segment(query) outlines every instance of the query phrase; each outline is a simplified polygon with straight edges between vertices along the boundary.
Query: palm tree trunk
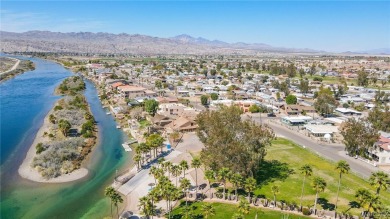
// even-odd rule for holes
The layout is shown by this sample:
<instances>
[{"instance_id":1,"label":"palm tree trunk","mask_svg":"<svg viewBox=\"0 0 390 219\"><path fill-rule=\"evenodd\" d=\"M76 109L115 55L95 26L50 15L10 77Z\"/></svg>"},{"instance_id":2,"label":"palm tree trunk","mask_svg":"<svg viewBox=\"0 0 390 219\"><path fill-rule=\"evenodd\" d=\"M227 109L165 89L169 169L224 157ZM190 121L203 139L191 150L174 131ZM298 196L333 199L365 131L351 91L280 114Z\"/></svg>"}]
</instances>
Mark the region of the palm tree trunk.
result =
<instances>
[{"instance_id":1,"label":"palm tree trunk","mask_svg":"<svg viewBox=\"0 0 390 219\"><path fill-rule=\"evenodd\" d=\"M119 219L119 212L118 205L116 205L117 211L117 215Z\"/></svg>"},{"instance_id":2,"label":"palm tree trunk","mask_svg":"<svg viewBox=\"0 0 390 219\"><path fill-rule=\"evenodd\" d=\"M197 168L195 168L196 173L195 171L196 177L196 186L195 199L196 201L197 197L198 186L197 175Z\"/></svg>"},{"instance_id":3,"label":"palm tree trunk","mask_svg":"<svg viewBox=\"0 0 390 219\"><path fill-rule=\"evenodd\" d=\"M111 202L111 217L113 217L112 210L112 199Z\"/></svg>"},{"instance_id":4,"label":"palm tree trunk","mask_svg":"<svg viewBox=\"0 0 390 219\"><path fill-rule=\"evenodd\" d=\"M223 193L223 200L225 200L225 195L226 187L224 182Z\"/></svg>"},{"instance_id":5,"label":"palm tree trunk","mask_svg":"<svg viewBox=\"0 0 390 219\"><path fill-rule=\"evenodd\" d=\"M212 198L211 195L212 197L211 188L211 183L212 182L208 181L209 185L209 196L210 200Z\"/></svg>"},{"instance_id":6,"label":"palm tree trunk","mask_svg":"<svg viewBox=\"0 0 390 219\"><path fill-rule=\"evenodd\" d=\"M304 176L303 182L301 195L300 202L300 211L302 211L302 201L303 197L304 189L305 180L306 176Z\"/></svg>"},{"instance_id":7,"label":"palm tree trunk","mask_svg":"<svg viewBox=\"0 0 390 219\"><path fill-rule=\"evenodd\" d=\"M276 195L274 193L274 204L273 208L277 207L276 206Z\"/></svg>"},{"instance_id":8,"label":"palm tree trunk","mask_svg":"<svg viewBox=\"0 0 390 219\"><path fill-rule=\"evenodd\" d=\"M314 208L314 213L316 216L316 208L318 196L318 192L317 190L316 194Z\"/></svg>"},{"instance_id":9,"label":"palm tree trunk","mask_svg":"<svg viewBox=\"0 0 390 219\"><path fill-rule=\"evenodd\" d=\"M339 192L341 184L341 174L340 172L338 187L336 198L335 208L334 212L335 210L335 219L337 216L337 206L338 202Z\"/></svg>"},{"instance_id":10,"label":"palm tree trunk","mask_svg":"<svg viewBox=\"0 0 390 219\"><path fill-rule=\"evenodd\" d=\"M236 185L235 190L235 198L237 203L238 199L237 192L238 194L237 190L238 190Z\"/></svg>"}]
</instances>

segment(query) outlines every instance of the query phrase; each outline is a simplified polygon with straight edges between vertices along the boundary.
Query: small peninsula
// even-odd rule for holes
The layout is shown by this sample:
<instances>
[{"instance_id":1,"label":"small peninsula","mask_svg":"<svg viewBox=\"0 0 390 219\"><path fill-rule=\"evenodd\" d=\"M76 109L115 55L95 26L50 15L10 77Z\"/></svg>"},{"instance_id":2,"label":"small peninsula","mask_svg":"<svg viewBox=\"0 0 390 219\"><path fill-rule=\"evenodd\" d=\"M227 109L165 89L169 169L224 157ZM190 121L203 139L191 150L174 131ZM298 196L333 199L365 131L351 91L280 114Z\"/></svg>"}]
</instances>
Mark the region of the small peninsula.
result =
<instances>
[{"instance_id":1,"label":"small peninsula","mask_svg":"<svg viewBox=\"0 0 390 219\"><path fill-rule=\"evenodd\" d=\"M15 58L7 57L0 57L0 81L2 81L13 78L14 77L19 74L21 74L27 71L35 70L35 66L33 62L29 60L20 60Z\"/></svg>"},{"instance_id":2,"label":"small peninsula","mask_svg":"<svg viewBox=\"0 0 390 219\"><path fill-rule=\"evenodd\" d=\"M74 76L64 80L56 89L55 93L64 97L57 101L53 108L44 119L44 123L38 132L34 141L28 152L26 157L19 169L19 174L23 177L32 181L54 183L66 182L80 179L88 174L88 170L82 167L82 163L90 152L96 143L97 135L96 123L85 98L82 93L85 89L85 84L82 78L78 76Z\"/></svg>"}]
</instances>

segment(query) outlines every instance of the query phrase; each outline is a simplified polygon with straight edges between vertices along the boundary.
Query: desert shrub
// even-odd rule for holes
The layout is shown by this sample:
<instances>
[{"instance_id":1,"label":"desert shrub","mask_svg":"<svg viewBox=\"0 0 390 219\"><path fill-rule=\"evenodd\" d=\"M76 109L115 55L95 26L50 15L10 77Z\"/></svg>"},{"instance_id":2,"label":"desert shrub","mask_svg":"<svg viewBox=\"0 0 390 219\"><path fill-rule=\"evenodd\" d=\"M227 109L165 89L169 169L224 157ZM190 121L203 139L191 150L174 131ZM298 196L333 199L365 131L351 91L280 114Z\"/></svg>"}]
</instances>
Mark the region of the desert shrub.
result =
<instances>
[{"instance_id":1,"label":"desert shrub","mask_svg":"<svg viewBox=\"0 0 390 219\"><path fill-rule=\"evenodd\" d=\"M42 143L38 143L36 146L36 154L39 154L43 152L44 150L45 152L45 148Z\"/></svg>"},{"instance_id":2,"label":"desert shrub","mask_svg":"<svg viewBox=\"0 0 390 219\"><path fill-rule=\"evenodd\" d=\"M55 112L56 111L61 110L64 108L62 106L58 105L54 107Z\"/></svg>"},{"instance_id":3,"label":"desert shrub","mask_svg":"<svg viewBox=\"0 0 390 219\"><path fill-rule=\"evenodd\" d=\"M307 208L303 208L302 211L303 215L310 215L311 213L309 209Z\"/></svg>"}]
</instances>

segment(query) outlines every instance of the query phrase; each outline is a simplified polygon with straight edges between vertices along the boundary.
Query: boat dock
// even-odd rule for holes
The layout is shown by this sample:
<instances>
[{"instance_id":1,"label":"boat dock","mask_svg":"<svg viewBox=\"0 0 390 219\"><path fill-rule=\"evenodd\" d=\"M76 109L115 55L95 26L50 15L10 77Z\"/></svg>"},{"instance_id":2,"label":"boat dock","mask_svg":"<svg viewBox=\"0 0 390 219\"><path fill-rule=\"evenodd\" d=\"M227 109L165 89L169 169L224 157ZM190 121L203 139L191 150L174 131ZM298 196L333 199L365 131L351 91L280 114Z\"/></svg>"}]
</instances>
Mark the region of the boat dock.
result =
<instances>
[{"instance_id":1,"label":"boat dock","mask_svg":"<svg viewBox=\"0 0 390 219\"><path fill-rule=\"evenodd\" d=\"M125 151L129 152L133 151L132 150L130 146L131 144L136 143L137 143L137 140L133 139L131 140L130 140L122 144L122 145L125 150Z\"/></svg>"}]
</instances>

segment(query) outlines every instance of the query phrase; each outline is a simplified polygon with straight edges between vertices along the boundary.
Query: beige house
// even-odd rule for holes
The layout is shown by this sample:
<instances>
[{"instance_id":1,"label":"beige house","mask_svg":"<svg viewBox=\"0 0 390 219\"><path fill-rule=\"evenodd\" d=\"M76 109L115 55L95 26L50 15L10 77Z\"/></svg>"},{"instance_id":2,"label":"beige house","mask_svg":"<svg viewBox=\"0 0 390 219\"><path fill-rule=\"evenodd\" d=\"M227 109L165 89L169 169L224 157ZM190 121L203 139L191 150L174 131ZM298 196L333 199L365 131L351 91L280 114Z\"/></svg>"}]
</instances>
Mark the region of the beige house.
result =
<instances>
[{"instance_id":1,"label":"beige house","mask_svg":"<svg viewBox=\"0 0 390 219\"><path fill-rule=\"evenodd\" d=\"M196 123L192 119L182 116L180 117L179 117L164 127L166 128L167 133L180 132L190 132L195 131L198 127Z\"/></svg>"},{"instance_id":2,"label":"beige house","mask_svg":"<svg viewBox=\"0 0 390 219\"><path fill-rule=\"evenodd\" d=\"M156 97L157 95L157 93L153 91L147 89L143 87L131 85L126 85L122 86L118 86L117 88L122 97L126 98L133 99L137 97Z\"/></svg>"}]
</instances>

